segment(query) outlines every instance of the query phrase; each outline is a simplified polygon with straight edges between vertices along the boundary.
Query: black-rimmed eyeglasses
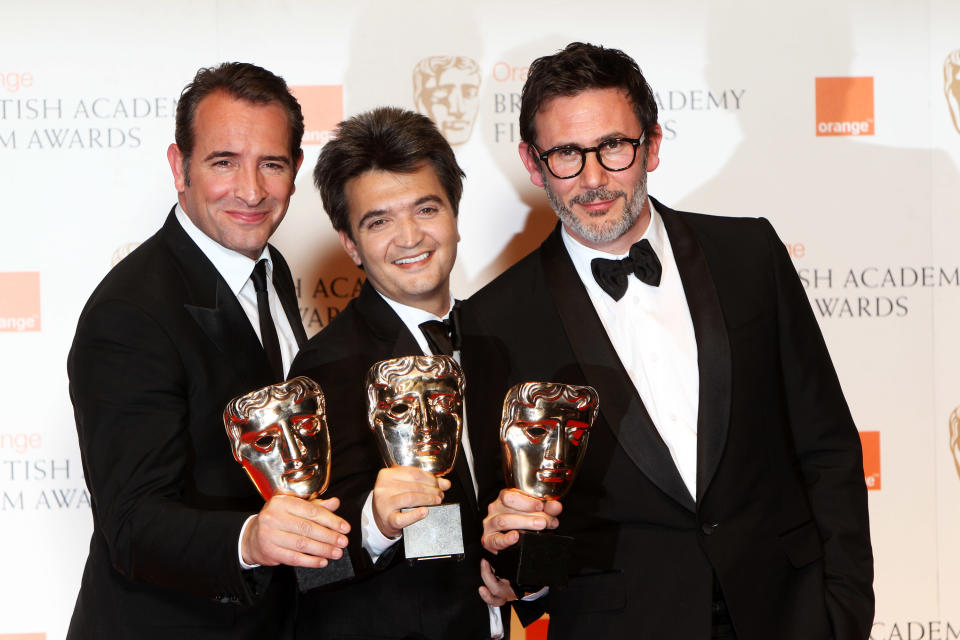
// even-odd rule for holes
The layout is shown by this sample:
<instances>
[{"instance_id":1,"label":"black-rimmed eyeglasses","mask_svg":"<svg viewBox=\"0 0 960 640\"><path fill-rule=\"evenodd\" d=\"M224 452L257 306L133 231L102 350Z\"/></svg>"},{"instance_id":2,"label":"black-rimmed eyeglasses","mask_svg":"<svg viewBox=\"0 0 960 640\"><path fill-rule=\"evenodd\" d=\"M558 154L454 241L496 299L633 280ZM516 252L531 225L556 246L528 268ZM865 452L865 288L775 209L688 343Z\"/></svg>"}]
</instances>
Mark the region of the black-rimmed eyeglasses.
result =
<instances>
[{"instance_id":1,"label":"black-rimmed eyeglasses","mask_svg":"<svg viewBox=\"0 0 960 640\"><path fill-rule=\"evenodd\" d=\"M539 159L544 162L552 175L559 179L567 179L575 177L581 173L585 165L587 153L595 152L598 161L603 168L609 171L622 171L631 167L635 160L637 147L642 144L645 138L645 132L638 138L615 137L605 140L593 147L584 148L574 145L563 145L552 148L544 152L540 152L535 145L530 145Z\"/></svg>"}]
</instances>

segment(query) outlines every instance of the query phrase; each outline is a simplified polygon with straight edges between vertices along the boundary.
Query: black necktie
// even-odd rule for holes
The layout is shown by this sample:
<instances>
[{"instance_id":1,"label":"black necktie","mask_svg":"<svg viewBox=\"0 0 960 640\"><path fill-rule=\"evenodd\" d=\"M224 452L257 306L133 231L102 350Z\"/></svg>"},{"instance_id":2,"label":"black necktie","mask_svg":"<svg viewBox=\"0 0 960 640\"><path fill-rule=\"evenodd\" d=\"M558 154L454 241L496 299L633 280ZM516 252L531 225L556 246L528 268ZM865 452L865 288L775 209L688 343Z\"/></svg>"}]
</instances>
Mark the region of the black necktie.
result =
<instances>
[{"instance_id":1,"label":"black necktie","mask_svg":"<svg viewBox=\"0 0 960 640\"><path fill-rule=\"evenodd\" d=\"M267 259L258 261L251 275L256 294L262 344L276 381L283 381L283 368L279 340L271 314L267 289L266 267Z\"/></svg>"},{"instance_id":2,"label":"black necktie","mask_svg":"<svg viewBox=\"0 0 960 640\"><path fill-rule=\"evenodd\" d=\"M460 301L455 302L447 319L442 321L432 320L421 323L419 327L423 333L431 350L434 355L445 355L452 356L453 352L460 349L459 310Z\"/></svg>"},{"instance_id":3,"label":"black necktie","mask_svg":"<svg viewBox=\"0 0 960 640\"><path fill-rule=\"evenodd\" d=\"M621 299L628 289L628 278L631 273L644 283L655 287L659 285L662 271L661 263L646 238L631 245L628 256L619 260L596 258L591 261L591 268L594 278L602 289L615 300Z\"/></svg>"}]
</instances>

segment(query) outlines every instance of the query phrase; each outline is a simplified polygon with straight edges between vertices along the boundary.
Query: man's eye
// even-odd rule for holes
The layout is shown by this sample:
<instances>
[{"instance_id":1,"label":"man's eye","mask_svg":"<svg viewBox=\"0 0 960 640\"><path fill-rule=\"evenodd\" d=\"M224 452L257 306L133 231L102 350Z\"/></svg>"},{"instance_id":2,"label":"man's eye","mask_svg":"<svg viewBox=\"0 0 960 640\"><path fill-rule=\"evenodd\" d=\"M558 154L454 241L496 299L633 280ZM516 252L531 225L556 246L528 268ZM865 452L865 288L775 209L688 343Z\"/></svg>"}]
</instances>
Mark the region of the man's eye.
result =
<instances>
[{"instance_id":1,"label":"man's eye","mask_svg":"<svg viewBox=\"0 0 960 640\"><path fill-rule=\"evenodd\" d=\"M600 147L605 151L614 152L621 150L625 144L623 141L616 139L611 139L601 143Z\"/></svg>"},{"instance_id":2,"label":"man's eye","mask_svg":"<svg viewBox=\"0 0 960 640\"><path fill-rule=\"evenodd\" d=\"M580 152L579 149L573 148L561 148L554 152L558 160L567 161L578 160L580 156Z\"/></svg>"}]
</instances>

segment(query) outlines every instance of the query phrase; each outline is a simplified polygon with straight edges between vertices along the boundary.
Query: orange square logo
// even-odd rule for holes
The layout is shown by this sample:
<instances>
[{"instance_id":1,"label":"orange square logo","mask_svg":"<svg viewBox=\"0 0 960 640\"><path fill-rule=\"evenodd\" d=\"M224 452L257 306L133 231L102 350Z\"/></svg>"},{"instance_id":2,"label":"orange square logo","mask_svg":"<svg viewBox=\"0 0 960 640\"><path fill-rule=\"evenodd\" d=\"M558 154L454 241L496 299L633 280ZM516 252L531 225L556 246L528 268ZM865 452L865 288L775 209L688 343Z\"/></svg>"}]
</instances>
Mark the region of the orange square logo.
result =
<instances>
[{"instance_id":1,"label":"orange square logo","mask_svg":"<svg viewBox=\"0 0 960 640\"><path fill-rule=\"evenodd\" d=\"M305 129L303 141L303 145L323 145L330 139L332 131L338 123L343 120L343 85L311 85L309 86L290 86L291 92L297 99L301 106L304 118Z\"/></svg>"},{"instance_id":2,"label":"orange square logo","mask_svg":"<svg viewBox=\"0 0 960 640\"><path fill-rule=\"evenodd\" d=\"M865 480L868 490L881 490L881 467L880 444L880 432L876 431L861 431L860 436L863 453L863 461Z\"/></svg>"},{"instance_id":3,"label":"orange square logo","mask_svg":"<svg viewBox=\"0 0 960 640\"><path fill-rule=\"evenodd\" d=\"M41 331L41 311L40 278L39 272L13 272L11 273L0 273L0 331L18 332L29 331Z\"/></svg>"},{"instance_id":4,"label":"orange square logo","mask_svg":"<svg viewBox=\"0 0 960 640\"><path fill-rule=\"evenodd\" d=\"M0 634L0 640L46 640L46 633L20 633L18 634Z\"/></svg>"},{"instance_id":5,"label":"orange square logo","mask_svg":"<svg viewBox=\"0 0 960 640\"><path fill-rule=\"evenodd\" d=\"M815 81L816 105L816 136L850 136L873 135L875 131L874 118L874 77L817 77Z\"/></svg>"}]
</instances>

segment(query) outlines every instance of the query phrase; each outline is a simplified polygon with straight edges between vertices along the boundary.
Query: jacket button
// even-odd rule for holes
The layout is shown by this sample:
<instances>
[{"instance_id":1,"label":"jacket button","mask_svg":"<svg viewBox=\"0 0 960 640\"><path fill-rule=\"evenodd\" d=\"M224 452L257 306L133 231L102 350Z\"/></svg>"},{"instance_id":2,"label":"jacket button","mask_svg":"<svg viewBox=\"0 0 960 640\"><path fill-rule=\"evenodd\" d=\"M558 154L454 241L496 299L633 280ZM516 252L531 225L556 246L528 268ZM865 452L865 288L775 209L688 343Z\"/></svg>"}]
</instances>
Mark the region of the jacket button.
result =
<instances>
[{"instance_id":1,"label":"jacket button","mask_svg":"<svg viewBox=\"0 0 960 640\"><path fill-rule=\"evenodd\" d=\"M701 527L703 534L708 536L714 533L718 527L718 523L704 523Z\"/></svg>"}]
</instances>

